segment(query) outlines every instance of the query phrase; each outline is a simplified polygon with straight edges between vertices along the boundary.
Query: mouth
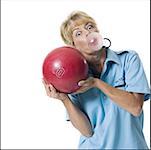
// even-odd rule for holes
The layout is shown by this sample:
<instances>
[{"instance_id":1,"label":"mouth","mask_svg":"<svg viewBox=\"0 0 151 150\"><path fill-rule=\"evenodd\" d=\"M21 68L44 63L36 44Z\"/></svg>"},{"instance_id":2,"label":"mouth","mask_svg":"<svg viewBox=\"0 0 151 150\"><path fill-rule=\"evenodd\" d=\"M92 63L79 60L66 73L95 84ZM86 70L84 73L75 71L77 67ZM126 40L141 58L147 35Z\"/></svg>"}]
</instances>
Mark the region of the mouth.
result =
<instances>
[{"instance_id":1,"label":"mouth","mask_svg":"<svg viewBox=\"0 0 151 150\"><path fill-rule=\"evenodd\" d=\"M102 41L102 37L99 33L95 32L90 32L92 33L89 33L87 37L86 37L88 45L89 48L93 51L99 51L99 49L101 49L103 44Z\"/></svg>"},{"instance_id":2,"label":"mouth","mask_svg":"<svg viewBox=\"0 0 151 150\"><path fill-rule=\"evenodd\" d=\"M90 41L89 45L92 46L96 46L98 44L98 40L95 38L91 40Z\"/></svg>"}]
</instances>

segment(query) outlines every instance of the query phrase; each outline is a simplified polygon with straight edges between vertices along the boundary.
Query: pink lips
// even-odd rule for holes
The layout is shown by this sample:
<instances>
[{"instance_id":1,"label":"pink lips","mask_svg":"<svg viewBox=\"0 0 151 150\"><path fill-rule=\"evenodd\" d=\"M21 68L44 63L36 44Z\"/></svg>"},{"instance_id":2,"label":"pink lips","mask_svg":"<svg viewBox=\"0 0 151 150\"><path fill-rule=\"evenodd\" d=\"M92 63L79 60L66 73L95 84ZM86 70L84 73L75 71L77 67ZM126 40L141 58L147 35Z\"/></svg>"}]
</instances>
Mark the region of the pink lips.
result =
<instances>
[{"instance_id":1,"label":"pink lips","mask_svg":"<svg viewBox=\"0 0 151 150\"><path fill-rule=\"evenodd\" d=\"M87 36L87 40L89 48L93 51L97 51L101 49L103 45L103 43L102 36L97 32L93 32L91 33Z\"/></svg>"}]
</instances>

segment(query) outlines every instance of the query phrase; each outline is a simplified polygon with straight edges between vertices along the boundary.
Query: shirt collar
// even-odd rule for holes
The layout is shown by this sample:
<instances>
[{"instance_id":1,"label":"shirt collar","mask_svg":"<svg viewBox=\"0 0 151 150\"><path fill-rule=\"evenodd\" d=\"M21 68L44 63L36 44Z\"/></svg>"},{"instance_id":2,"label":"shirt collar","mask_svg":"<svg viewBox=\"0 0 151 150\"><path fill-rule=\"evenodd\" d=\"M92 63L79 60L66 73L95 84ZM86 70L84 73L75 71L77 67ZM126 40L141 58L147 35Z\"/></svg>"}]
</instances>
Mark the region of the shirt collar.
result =
<instances>
[{"instance_id":1,"label":"shirt collar","mask_svg":"<svg viewBox=\"0 0 151 150\"><path fill-rule=\"evenodd\" d=\"M121 63L121 61L118 55L123 54L121 53L129 52L127 50L121 51L116 52L110 49L108 49L106 50L107 56L106 57L105 64L109 63L107 62L112 62L117 64L120 65ZM92 74L92 71L89 67L89 74Z\"/></svg>"},{"instance_id":2,"label":"shirt collar","mask_svg":"<svg viewBox=\"0 0 151 150\"><path fill-rule=\"evenodd\" d=\"M106 63L109 62L113 62L119 64L121 63L119 58L118 55L119 54L123 53L121 52L119 52L117 53L112 50L108 49L105 51L107 52L107 56L105 61Z\"/></svg>"},{"instance_id":3,"label":"shirt collar","mask_svg":"<svg viewBox=\"0 0 151 150\"><path fill-rule=\"evenodd\" d=\"M107 64L109 62L114 62L112 63L120 64L120 60L117 54L115 54L117 53L112 50L108 49L106 51L107 56L106 54L106 58L104 63ZM93 74L91 69L89 67L89 74Z\"/></svg>"}]
</instances>

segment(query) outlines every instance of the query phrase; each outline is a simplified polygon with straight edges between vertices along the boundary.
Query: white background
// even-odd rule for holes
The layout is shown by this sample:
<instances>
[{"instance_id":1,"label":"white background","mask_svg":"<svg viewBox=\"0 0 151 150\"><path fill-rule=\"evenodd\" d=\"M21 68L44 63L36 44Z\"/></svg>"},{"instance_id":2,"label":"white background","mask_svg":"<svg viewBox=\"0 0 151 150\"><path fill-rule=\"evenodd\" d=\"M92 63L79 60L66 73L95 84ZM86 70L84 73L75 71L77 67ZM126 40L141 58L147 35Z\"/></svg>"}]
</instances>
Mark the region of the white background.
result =
<instances>
[{"instance_id":1,"label":"white background","mask_svg":"<svg viewBox=\"0 0 151 150\"><path fill-rule=\"evenodd\" d=\"M2 49L2 87L1 128L2 148L21 149L36 148L34 149L57 148L76 148L78 143L79 133L70 123L65 121L65 111L64 107L60 101L47 97L41 80L42 76L42 66L43 60L47 53L57 47L64 45L61 39L59 29L62 22L71 11L76 10L81 10L86 12L95 19L103 36L109 38L112 42L111 49L116 50L130 49L137 51L143 63L148 80L150 75L150 67L149 63L150 59L150 31L149 0L98 0L86 0L82 1L78 0L56 0L52 1L44 0L19 0L2 0L2 21L1 35ZM144 112L145 116L144 125L144 133L148 145L150 145L150 114L149 107L150 100L144 103Z\"/></svg>"}]
</instances>

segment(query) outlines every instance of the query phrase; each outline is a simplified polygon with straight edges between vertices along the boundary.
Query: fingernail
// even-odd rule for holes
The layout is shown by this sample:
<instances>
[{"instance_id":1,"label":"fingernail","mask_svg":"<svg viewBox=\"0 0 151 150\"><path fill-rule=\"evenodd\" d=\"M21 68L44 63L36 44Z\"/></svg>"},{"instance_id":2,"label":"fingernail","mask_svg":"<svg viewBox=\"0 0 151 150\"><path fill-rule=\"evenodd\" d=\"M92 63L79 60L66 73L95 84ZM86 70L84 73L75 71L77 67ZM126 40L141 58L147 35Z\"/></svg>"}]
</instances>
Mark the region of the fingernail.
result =
<instances>
[{"instance_id":1,"label":"fingernail","mask_svg":"<svg viewBox=\"0 0 151 150\"><path fill-rule=\"evenodd\" d=\"M79 83L78 81L78 86L83 86L81 85L85 82L81 81Z\"/></svg>"},{"instance_id":2,"label":"fingernail","mask_svg":"<svg viewBox=\"0 0 151 150\"><path fill-rule=\"evenodd\" d=\"M78 82L78 86L81 86L81 84L82 83Z\"/></svg>"}]
</instances>

